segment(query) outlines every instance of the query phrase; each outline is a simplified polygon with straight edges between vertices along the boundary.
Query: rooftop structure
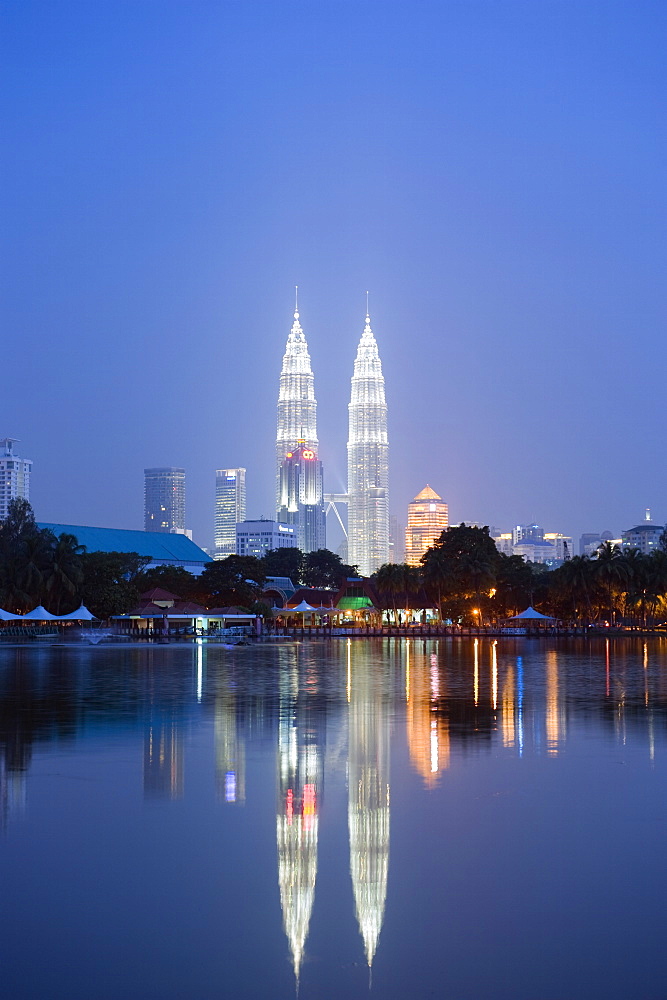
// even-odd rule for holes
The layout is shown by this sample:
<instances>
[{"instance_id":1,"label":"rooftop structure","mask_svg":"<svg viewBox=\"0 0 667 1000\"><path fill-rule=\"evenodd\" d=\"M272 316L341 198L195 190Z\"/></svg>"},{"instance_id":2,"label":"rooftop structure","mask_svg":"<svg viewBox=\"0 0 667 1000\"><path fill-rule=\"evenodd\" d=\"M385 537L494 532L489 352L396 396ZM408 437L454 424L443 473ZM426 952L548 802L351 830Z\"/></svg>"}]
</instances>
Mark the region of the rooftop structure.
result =
<instances>
[{"instance_id":1,"label":"rooftop structure","mask_svg":"<svg viewBox=\"0 0 667 1000\"><path fill-rule=\"evenodd\" d=\"M122 529L39 522L38 527L42 529L49 529L57 536L63 533L74 535L80 545L84 545L88 551L132 553L150 557L149 569L163 565L180 566L198 576L212 559L203 550L184 534L169 534Z\"/></svg>"}]
</instances>

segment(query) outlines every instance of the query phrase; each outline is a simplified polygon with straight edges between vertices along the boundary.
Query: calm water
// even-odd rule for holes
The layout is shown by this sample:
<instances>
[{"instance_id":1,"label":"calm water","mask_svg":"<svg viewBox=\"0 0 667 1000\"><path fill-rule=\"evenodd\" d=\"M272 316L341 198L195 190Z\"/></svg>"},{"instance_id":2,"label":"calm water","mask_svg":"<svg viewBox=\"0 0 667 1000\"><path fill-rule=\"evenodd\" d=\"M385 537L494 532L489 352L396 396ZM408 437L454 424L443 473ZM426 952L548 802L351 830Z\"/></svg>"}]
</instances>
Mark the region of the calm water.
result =
<instances>
[{"instance_id":1,"label":"calm water","mask_svg":"<svg viewBox=\"0 0 667 1000\"><path fill-rule=\"evenodd\" d=\"M390 1000L429 997L484 1000L664 1000L667 994L667 640L486 640L348 640L227 650L217 646L0 648L0 995L17 1000L153 1000L227 998L293 999L298 976L300 1000L369 997Z\"/></svg>"}]
</instances>

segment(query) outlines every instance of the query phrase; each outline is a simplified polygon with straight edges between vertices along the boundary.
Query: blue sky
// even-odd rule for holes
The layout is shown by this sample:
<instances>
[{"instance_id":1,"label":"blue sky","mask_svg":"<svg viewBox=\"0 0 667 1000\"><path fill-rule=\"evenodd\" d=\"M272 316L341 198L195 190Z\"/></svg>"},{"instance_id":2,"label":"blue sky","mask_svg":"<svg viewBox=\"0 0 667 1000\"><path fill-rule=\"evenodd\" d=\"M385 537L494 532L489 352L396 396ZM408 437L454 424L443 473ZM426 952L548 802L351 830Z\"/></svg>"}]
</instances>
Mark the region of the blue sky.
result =
<instances>
[{"instance_id":1,"label":"blue sky","mask_svg":"<svg viewBox=\"0 0 667 1000\"><path fill-rule=\"evenodd\" d=\"M345 488L348 387L369 288L373 326L383 362L389 404L391 509L404 522L406 504L428 481L449 503L452 520L480 520L502 529L530 520L567 533L629 527L649 505L660 522L667 520L667 463L664 458L665 292L665 62L667 7L652 2L391 2L47 2L23 1L2 6L2 308L5 365L0 407L0 433L21 439L20 452L34 460L33 501L39 520L141 528L144 466L180 465L188 471L188 522L200 544L211 544L214 468L237 465L248 467L248 516L273 515L275 414L279 370L298 282L301 318L315 372L320 448L328 490Z\"/></svg>"}]
</instances>

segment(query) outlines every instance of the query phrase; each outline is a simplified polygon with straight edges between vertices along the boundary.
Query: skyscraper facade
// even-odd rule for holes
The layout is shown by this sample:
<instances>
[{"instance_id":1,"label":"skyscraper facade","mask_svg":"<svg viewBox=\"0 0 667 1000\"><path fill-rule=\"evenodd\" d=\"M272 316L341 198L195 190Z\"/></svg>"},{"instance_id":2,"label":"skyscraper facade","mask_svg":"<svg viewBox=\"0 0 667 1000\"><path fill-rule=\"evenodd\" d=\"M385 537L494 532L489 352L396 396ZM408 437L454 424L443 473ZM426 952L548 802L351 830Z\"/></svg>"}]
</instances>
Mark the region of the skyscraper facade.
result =
<instances>
[{"instance_id":1,"label":"skyscraper facade","mask_svg":"<svg viewBox=\"0 0 667 1000\"><path fill-rule=\"evenodd\" d=\"M279 467L279 503L276 520L286 524L294 524L297 534L297 546L304 552L311 552L326 547L325 518L323 500L323 474L322 463L317 458L314 450L300 444L294 451L288 451Z\"/></svg>"},{"instance_id":2,"label":"skyscraper facade","mask_svg":"<svg viewBox=\"0 0 667 1000\"><path fill-rule=\"evenodd\" d=\"M318 458L318 443L316 427L316 414L317 406L314 393L314 379L307 344L299 320L299 312L296 308L282 363L277 414L276 463L276 521L294 525L297 533L297 546L307 553L326 546L325 510L323 496L323 480L322 465Z\"/></svg>"},{"instance_id":3,"label":"skyscraper facade","mask_svg":"<svg viewBox=\"0 0 667 1000\"><path fill-rule=\"evenodd\" d=\"M215 553L214 558L221 559L236 552L236 524L246 520L246 484L245 480L246 468L216 469L215 508L214 531Z\"/></svg>"},{"instance_id":4,"label":"skyscraper facade","mask_svg":"<svg viewBox=\"0 0 667 1000\"><path fill-rule=\"evenodd\" d=\"M384 382L378 349L367 313L365 327L358 346L351 383L351 400L349 406L348 467L348 557L350 564L357 565L361 575L369 576L381 565L389 561L388 453L387 416Z\"/></svg>"},{"instance_id":5,"label":"skyscraper facade","mask_svg":"<svg viewBox=\"0 0 667 1000\"><path fill-rule=\"evenodd\" d=\"M185 470L181 468L166 467L144 469L145 480L144 499L145 531L171 533L183 533L185 529Z\"/></svg>"},{"instance_id":6,"label":"skyscraper facade","mask_svg":"<svg viewBox=\"0 0 667 1000\"><path fill-rule=\"evenodd\" d=\"M442 532L448 528L448 505L442 499L428 484L414 499L408 506L408 513L405 540L405 560L408 565L419 566L421 558L440 536Z\"/></svg>"},{"instance_id":7,"label":"skyscraper facade","mask_svg":"<svg viewBox=\"0 0 667 1000\"><path fill-rule=\"evenodd\" d=\"M32 467L32 461L18 457L14 452L14 445L18 439L6 438L0 440L0 520L7 517L9 501L20 498L30 501L30 479Z\"/></svg>"}]
</instances>

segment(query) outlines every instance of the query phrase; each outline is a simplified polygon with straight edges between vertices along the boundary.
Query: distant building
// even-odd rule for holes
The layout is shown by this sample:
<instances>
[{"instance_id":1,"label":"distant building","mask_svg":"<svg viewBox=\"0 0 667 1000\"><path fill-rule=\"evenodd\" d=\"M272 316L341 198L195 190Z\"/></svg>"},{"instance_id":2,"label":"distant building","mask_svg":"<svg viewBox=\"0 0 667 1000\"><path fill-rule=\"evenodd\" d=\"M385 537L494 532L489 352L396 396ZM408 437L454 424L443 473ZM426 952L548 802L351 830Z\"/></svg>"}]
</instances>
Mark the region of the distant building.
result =
<instances>
[{"instance_id":1,"label":"distant building","mask_svg":"<svg viewBox=\"0 0 667 1000\"><path fill-rule=\"evenodd\" d=\"M396 516L390 514L389 525L389 563L403 563L405 560L405 549L404 544L405 534Z\"/></svg>"},{"instance_id":2,"label":"distant building","mask_svg":"<svg viewBox=\"0 0 667 1000\"><path fill-rule=\"evenodd\" d=\"M295 526L281 523L267 519L260 519L241 522L236 527L236 554L243 556L254 556L261 559L269 550L281 548L297 548L297 535Z\"/></svg>"},{"instance_id":3,"label":"distant building","mask_svg":"<svg viewBox=\"0 0 667 1000\"><path fill-rule=\"evenodd\" d=\"M449 526L448 513L448 505L442 499L428 484L414 499L408 506L407 523L405 538L405 560L408 565L419 566L421 558Z\"/></svg>"},{"instance_id":4,"label":"distant building","mask_svg":"<svg viewBox=\"0 0 667 1000\"><path fill-rule=\"evenodd\" d=\"M558 532L546 532L538 525L518 526L511 532L492 534L493 539L499 552L508 556L518 555L530 562L546 565L552 568L559 566L573 555L573 538Z\"/></svg>"},{"instance_id":5,"label":"distant building","mask_svg":"<svg viewBox=\"0 0 667 1000\"><path fill-rule=\"evenodd\" d=\"M133 553L150 557L149 569L164 565L180 566L195 575L200 575L212 558L183 533L163 533L121 529L48 523L39 523L37 527L50 530L57 536L64 533L73 535L90 552L110 552Z\"/></svg>"},{"instance_id":6,"label":"distant building","mask_svg":"<svg viewBox=\"0 0 667 1000\"><path fill-rule=\"evenodd\" d=\"M664 526L656 524L650 520L645 522L623 532L621 538L621 545L623 549L637 549L643 554L649 555L659 549L661 535L665 529Z\"/></svg>"},{"instance_id":7,"label":"distant building","mask_svg":"<svg viewBox=\"0 0 667 1000\"><path fill-rule=\"evenodd\" d=\"M32 467L32 461L18 457L14 452L14 445L18 439L6 438L0 440L0 520L7 517L9 501L20 498L30 501L30 478Z\"/></svg>"},{"instance_id":8,"label":"distant building","mask_svg":"<svg viewBox=\"0 0 667 1000\"><path fill-rule=\"evenodd\" d=\"M544 531L541 526L534 524L528 525L517 525L513 530L513 540L515 545L521 542L540 542L544 540Z\"/></svg>"},{"instance_id":9,"label":"distant building","mask_svg":"<svg viewBox=\"0 0 667 1000\"><path fill-rule=\"evenodd\" d=\"M606 530L599 533L585 533L580 536L579 549L579 554L583 556L589 556L594 555L600 545L607 541L612 541L613 535L611 531Z\"/></svg>"},{"instance_id":10,"label":"distant building","mask_svg":"<svg viewBox=\"0 0 667 1000\"><path fill-rule=\"evenodd\" d=\"M185 532L185 470L181 468L166 467L145 469L144 510L145 530L152 532L177 533Z\"/></svg>"},{"instance_id":11,"label":"distant building","mask_svg":"<svg viewBox=\"0 0 667 1000\"><path fill-rule=\"evenodd\" d=\"M215 559L222 559L228 555L236 553L236 525L246 520L246 468L233 468L216 470L214 537L215 545Z\"/></svg>"}]
</instances>

